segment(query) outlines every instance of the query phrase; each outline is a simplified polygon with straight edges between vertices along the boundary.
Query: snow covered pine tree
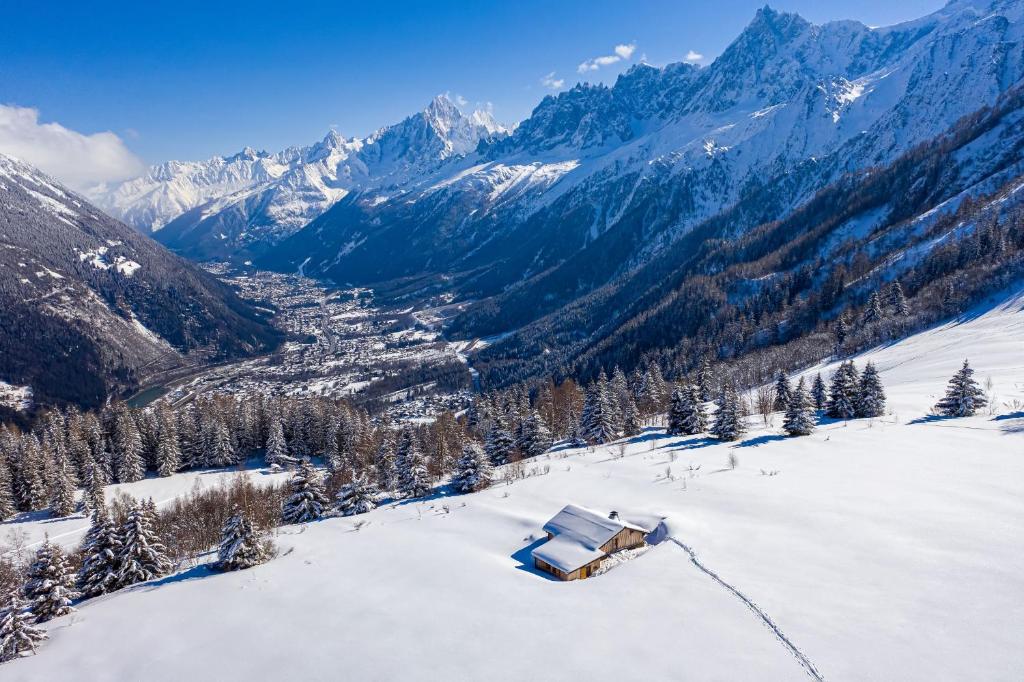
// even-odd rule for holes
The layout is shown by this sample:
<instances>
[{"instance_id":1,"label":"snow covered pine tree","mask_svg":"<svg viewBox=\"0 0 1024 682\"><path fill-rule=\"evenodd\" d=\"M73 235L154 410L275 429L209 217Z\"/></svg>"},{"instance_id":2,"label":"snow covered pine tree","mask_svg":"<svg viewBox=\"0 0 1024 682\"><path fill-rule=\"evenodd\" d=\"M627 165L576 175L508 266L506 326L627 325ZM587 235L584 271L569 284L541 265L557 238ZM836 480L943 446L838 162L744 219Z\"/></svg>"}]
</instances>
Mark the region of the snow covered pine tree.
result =
<instances>
[{"instance_id":1,"label":"snow covered pine tree","mask_svg":"<svg viewBox=\"0 0 1024 682\"><path fill-rule=\"evenodd\" d=\"M475 443L469 442L464 446L463 451L456 465L456 472L452 479L452 486L457 492L464 493L476 492L489 486L491 482L493 472L489 459L480 447Z\"/></svg>"},{"instance_id":2,"label":"snow covered pine tree","mask_svg":"<svg viewBox=\"0 0 1024 682\"><path fill-rule=\"evenodd\" d=\"M973 378L973 371L966 358L962 367L949 381L945 397L936 404L935 409L941 415L955 417L973 416L977 410L987 405L987 400L982 389Z\"/></svg>"},{"instance_id":3,"label":"snow covered pine tree","mask_svg":"<svg viewBox=\"0 0 1024 682\"><path fill-rule=\"evenodd\" d=\"M63 552L60 547L52 543L47 538L37 552L35 559L27 571L24 592L30 603L30 607L38 622L44 622L74 612L71 603L78 595L74 588L74 575L69 568Z\"/></svg>"},{"instance_id":4,"label":"snow covered pine tree","mask_svg":"<svg viewBox=\"0 0 1024 682\"><path fill-rule=\"evenodd\" d=\"M840 419L850 419L856 416L857 397L859 390L859 379L857 371L852 361L845 361L834 373L831 381L829 401L827 405L827 413L829 417Z\"/></svg>"},{"instance_id":5,"label":"snow covered pine tree","mask_svg":"<svg viewBox=\"0 0 1024 682\"><path fill-rule=\"evenodd\" d=\"M783 428L789 436L807 436L814 430L814 410L806 391L804 378L802 376L798 382L796 388L791 391L783 423Z\"/></svg>"},{"instance_id":6,"label":"snow covered pine tree","mask_svg":"<svg viewBox=\"0 0 1024 682\"><path fill-rule=\"evenodd\" d=\"M873 363L869 361L866 365L861 375L857 398L856 412L858 417L878 417L884 415L885 405L885 395L878 372Z\"/></svg>"},{"instance_id":7,"label":"snow covered pine tree","mask_svg":"<svg viewBox=\"0 0 1024 682\"><path fill-rule=\"evenodd\" d=\"M323 516L325 507L328 502L317 472L309 460L303 460L298 471L293 476L290 483L291 493L288 499L284 503L282 511L282 520L286 524L302 523L319 519Z\"/></svg>"},{"instance_id":8,"label":"snow covered pine tree","mask_svg":"<svg viewBox=\"0 0 1024 682\"><path fill-rule=\"evenodd\" d=\"M149 516L144 505L136 502L131 508L119 534L121 539L122 545L118 554L118 566L117 583L118 587L128 586L165 575L170 569L170 564L165 554L165 548L159 541L154 530Z\"/></svg>"},{"instance_id":9,"label":"snow covered pine tree","mask_svg":"<svg viewBox=\"0 0 1024 682\"><path fill-rule=\"evenodd\" d=\"M349 516L368 512L376 508L378 489L365 473L355 476L350 483L342 486L336 497L338 511L343 516Z\"/></svg>"},{"instance_id":10,"label":"snow covered pine tree","mask_svg":"<svg viewBox=\"0 0 1024 682\"><path fill-rule=\"evenodd\" d=\"M265 562L270 558L270 548L268 544L254 528L249 518L239 506L235 505L230 516L222 528L221 539L218 551L218 559L215 565L218 570L225 571L233 571L252 567Z\"/></svg>"},{"instance_id":11,"label":"snow covered pine tree","mask_svg":"<svg viewBox=\"0 0 1024 682\"><path fill-rule=\"evenodd\" d=\"M81 552L83 558L78 577L78 587L83 597L93 597L113 591L117 589L117 576L119 567L118 558L122 545L116 529L105 509L101 507L93 512L92 523L82 543Z\"/></svg>"},{"instance_id":12,"label":"snow covered pine tree","mask_svg":"<svg viewBox=\"0 0 1024 682\"><path fill-rule=\"evenodd\" d=\"M741 413L738 396L733 388L728 385L723 389L717 402L718 409L714 416L714 422L709 432L720 441L735 441L742 437L746 430L745 420Z\"/></svg>"},{"instance_id":13,"label":"snow covered pine tree","mask_svg":"<svg viewBox=\"0 0 1024 682\"><path fill-rule=\"evenodd\" d=\"M34 615L32 611L24 606L16 589L12 589L9 593L5 607L0 616L0 663L16 659L29 652L35 653L37 644L47 638L47 634L42 630L31 625Z\"/></svg>"}]
</instances>

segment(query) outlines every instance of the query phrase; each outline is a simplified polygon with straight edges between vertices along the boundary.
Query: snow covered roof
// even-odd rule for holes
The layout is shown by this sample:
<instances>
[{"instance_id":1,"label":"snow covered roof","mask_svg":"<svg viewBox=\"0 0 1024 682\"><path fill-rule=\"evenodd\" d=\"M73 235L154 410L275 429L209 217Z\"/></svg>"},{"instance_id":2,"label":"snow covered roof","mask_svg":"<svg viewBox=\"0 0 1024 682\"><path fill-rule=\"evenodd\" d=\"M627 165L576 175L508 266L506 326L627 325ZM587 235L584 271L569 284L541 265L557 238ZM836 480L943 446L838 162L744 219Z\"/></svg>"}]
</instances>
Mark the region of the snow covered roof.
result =
<instances>
[{"instance_id":1,"label":"snow covered roof","mask_svg":"<svg viewBox=\"0 0 1024 682\"><path fill-rule=\"evenodd\" d=\"M600 548L622 530L628 528L647 533L647 529L620 519L612 519L596 511L575 505L568 504L542 527L544 531L552 534L554 538L532 550L532 556L566 572L570 572L604 555Z\"/></svg>"}]
</instances>

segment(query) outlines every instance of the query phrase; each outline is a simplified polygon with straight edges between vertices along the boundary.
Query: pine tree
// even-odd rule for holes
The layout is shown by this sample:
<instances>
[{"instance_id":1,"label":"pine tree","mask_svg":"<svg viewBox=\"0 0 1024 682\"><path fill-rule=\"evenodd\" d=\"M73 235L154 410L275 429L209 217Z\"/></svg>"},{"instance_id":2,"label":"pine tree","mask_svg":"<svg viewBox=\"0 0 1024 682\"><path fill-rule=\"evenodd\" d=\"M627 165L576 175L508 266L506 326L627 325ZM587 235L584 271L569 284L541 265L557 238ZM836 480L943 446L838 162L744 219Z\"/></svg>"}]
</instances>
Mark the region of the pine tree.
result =
<instances>
[{"instance_id":1,"label":"pine tree","mask_svg":"<svg viewBox=\"0 0 1024 682\"><path fill-rule=\"evenodd\" d=\"M849 325L845 311L837 319L834 331L836 346L836 354L839 354L849 334Z\"/></svg>"},{"instance_id":2,"label":"pine tree","mask_svg":"<svg viewBox=\"0 0 1024 682\"><path fill-rule=\"evenodd\" d=\"M776 411L785 411L789 406L792 390L789 381L785 373L780 370L777 374L774 389L774 402L773 409Z\"/></svg>"},{"instance_id":3,"label":"pine tree","mask_svg":"<svg viewBox=\"0 0 1024 682\"><path fill-rule=\"evenodd\" d=\"M827 395L825 385L820 372L818 372L814 381L811 393L815 410L824 410L827 403Z\"/></svg>"},{"instance_id":4,"label":"pine tree","mask_svg":"<svg viewBox=\"0 0 1024 682\"><path fill-rule=\"evenodd\" d=\"M492 463L496 465L501 465L507 463L511 460L515 445L515 440L512 435L503 426L499 419L494 419L485 441L485 450Z\"/></svg>"},{"instance_id":5,"label":"pine tree","mask_svg":"<svg viewBox=\"0 0 1024 682\"><path fill-rule=\"evenodd\" d=\"M299 468L293 476L290 482L291 494L284 504L282 512L282 519L285 524L303 523L319 519L323 516L325 508L328 502L318 474L309 460L303 460Z\"/></svg>"},{"instance_id":6,"label":"pine tree","mask_svg":"<svg viewBox=\"0 0 1024 682\"><path fill-rule=\"evenodd\" d=\"M64 554L60 547L50 542L47 538L37 552L34 560L27 571L24 592L30 603L30 607L38 622L44 622L74 612L71 603L78 595L74 588L74 574L70 571Z\"/></svg>"},{"instance_id":7,"label":"pine tree","mask_svg":"<svg viewBox=\"0 0 1024 682\"><path fill-rule=\"evenodd\" d=\"M962 368L949 381L945 397L935 406L935 410L942 415L952 417L959 417L972 416L980 409L987 405L987 400L982 389L973 378L973 370L965 358Z\"/></svg>"},{"instance_id":8,"label":"pine tree","mask_svg":"<svg viewBox=\"0 0 1024 682\"><path fill-rule=\"evenodd\" d=\"M144 479L145 473L143 454L143 446L139 432L129 411L121 409L115 419L116 428L114 441L115 451L115 466L118 482L125 483L138 481Z\"/></svg>"},{"instance_id":9,"label":"pine tree","mask_svg":"<svg viewBox=\"0 0 1024 682\"><path fill-rule=\"evenodd\" d=\"M852 361L843 362L833 375L831 380L827 410L828 416L838 419L850 419L855 417L859 390L859 379L857 371Z\"/></svg>"},{"instance_id":10,"label":"pine tree","mask_svg":"<svg viewBox=\"0 0 1024 682\"><path fill-rule=\"evenodd\" d=\"M83 500L86 508L93 511L105 509L105 498L103 482L101 477L98 472L98 468L95 464L89 463L87 470L87 474L85 482L86 489L83 495Z\"/></svg>"},{"instance_id":11,"label":"pine tree","mask_svg":"<svg viewBox=\"0 0 1024 682\"><path fill-rule=\"evenodd\" d=\"M225 571L231 571L249 568L266 562L270 557L269 545L254 528L251 521L241 508L235 505L230 516L222 528L220 545L218 551L218 559L215 565L218 570Z\"/></svg>"},{"instance_id":12,"label":"pine tree","mask_svg":"<svg viewBox=\"0 0 1024 682\"><path fill-rule=\"evenodd\" d=\"M165 403L161 403L157 413L158 433L158 439L155 456L158 475L162 477L170 476L181 468L182 462L182 454L178 435L177 422L173 413Z\"/></svg>"},{"instance_id":13,"label":"pine tree","mask_svg":"<svg viewBox=\"0 0 1024 682\"><path fill-rule=\"evenodd\" d=\"M81 552L83 557L82 564L78 574L78 587L83 597L93 597L113 591L118 588L119 556L123 544L114 525L105 509L98 507L93 512L91 525L82 543Z\"/></svg>"},{"instance_id":14,"label":"pine tree","mask_svg":"<svg viewBox=\"0 0 1024 682\"><path fill-rule=\"evenodd\" d=\"M713 384L710 364L706 357L702 359L697 373L696 384L699 390L700 403L707 402L713 399Z\"/></svg>"},{"instance_id":15,"label":"pine tree","mask_svg":"<svg viewBox=\"0 0 1024 682\"><path fill-rule=\"evenodd\" d=\"M708 427L708 420L704 402L701 398L701 393L700 389L697 385L691 384L684 387L684 393L687 410L682 422L682 433L686 435L694 435L702 433L706 431Z\"/></svg>"},{"instance_id":16,"label":"pine tree","mask_svg":"<svg viewBox=\"0 0 1024 682\"><path fill-rule=\"evenodd\" d=\"M50 507L51 514L55 517L65 517L75 513L76 508L75 495L75 490L64 462L59 462L52 488L52 497Z\"/></svg>"},{"instance_id":17,"label":"pine tree","mask_svg":"<svg viewBox=\"0 0 1024 682\"><path fill-rule=\"evenodd\" d=\"M722 391L717 401L718 409L714 416L714 420L710 432L717 440L728 441L735 441L742 437L746 430L746 424L741 412L740 403L735 390L728 384Z\"/></svg>"},{"instance_id":18,"label":"pine tree","mask_svg":"<svg viewBox=\"0 0 1024 682\"><path fill-rule=\"evenodd\" d=\"M576 448L583 447L587 444L582 435L581 420L577 416L574 410L570 410L568 415L569 429L567 440L570 446Z\"/></svg>"},{"instance_id":19,"label":"pine tree","mask_svg":"<svg viewBox=\"0 0 1024 682\"><path fill-rule=\"evenodd\" d=\"M35 617L32 611L24 607L17 590L12 589L8 596L7 602L0 618L0 662L5 662L13 660L22 656L26 653L35 653L37 644L47 638L46 632L31 625Z\"/></svg>"},{"instance_id":20,"label":"pine tree","mask_svg":"<svg viewBox=\"0 0 1024 682\"><path fill-rule=\"evenodd\" d=\"M10 477L6 470L6 466L0 466L0 522L5 521L13 517L16 513Z\"/></svg>"},{"instance_id":21,"label":"pine tree","mask_svg":"<svg viewBox=\"0 0 1024 682\"><path fill-rule=\"evenodd\" d=\"M684 387L680 386L675 388L672 393L667 418L667 433L670 435L680 435L684 434L683 425L688 414L689 414L688 397Z\"/></svg>"},{"instance_id":22,"label":"pine tree","mask_svg":"<svg viewBox=\"0 0 1024 682\"><path fill-rule=\"evenodd\" d=\"M289 456L282 424L280 418L275 415L271 422L265 448L265 461L268 466L284 466L294 461Z\"/></svg>"},{"instance_id":23,"label":"pine tree","mask_svg":"<svg viewBox=\"0 0 1024 682\"><path fill-rule=\"evenodd\" d=\"M783 422L783 428L789 436L807 436L814 430L814 414L812 405L805 389L805 382L802 376L790 394Z\"/></svg>"},{"instance_id":24,"label":"pine tree","mask_svg":"<svg viewBox=\"0 0 1024 682\"><path fill-rule=\"evenodd\" d=\"M126 519L118 535L122 543L117 556L118 570L116 581L118 587L128 586L163 576L170 570L170 564L165 554L165 548L159 541L152 526L149 515L143 504L134 504L129 511Z\"/></svg>"},{"instance_id":25,"label":"pine tree","mask_svg":"<svg viewBox=\"0 0 1024 682\"><path fill-rule=\"evenodd\" d=\"M884 315L880 297L877 291L873 291L870 296L862 318L862 323L865 325L880 321Z\"/></svg>"},{"instance_id":26,"label":"pine tree","mask_svg":"<svg viewBox=\"0 0 1024 682\"><path fill-rule=\"evenodd\" d=\"M886 397L877 370L872 362L868 362L865 367L860 379L856 408L858 417L878 417L884 415Z\"/></svg>"},{"instance_id":27,"label":"pine tree","mask_svg":"<svg viewBox=\"0 0 1024 682\"><path fill-rule=\"evenodd\" d=\"M614 415L610 408L610 403L606 387L599 381L591 385L586 393L583 411L580 421L582 436L590 444L601 444L610 442L616 439L618 435L614 422Z\"/></svg>"},{"instance_id":28,"label":"pine tree","mask_svg":"<svg viewBox=\"0 0 1024 682\"><path fill-rule=\"evenodd\" d=\"M430 491L430 479L422 452L411 430L406 429L400 438L396 458L397 484L399 492L410 498L426 496Z\"/></svg>"},{"instance_id":29,"label":"pine tree","mask_svg":"<svg viewBox=\"0 0 1024 682\"><path fill-rule=\"evenodd\" d=\"M490 461L486 454L476 443L469 442L465 444L462 454L456 464L456 472L452 479L452 488L461 493L469 493L484 489L491 484L493 472Z\"/></svg>"},{"instance_id":30,"label":"pine tree","mask_svg":"<svg viewBox=\"0 0 1024 682\"><path fill-rule=\"evenodd\" d=\"M899 282L894 280L889 287L887 295L887 302L893 313L896 317L904 318L910 316L910 311L902 288Z\"/></svg>"},{"instance_id":31,"label":"pine tree","mask_svg":"<svg viewBox=\"0 0 1024 682\"><path fill-rule=\"evenodd\" d=\"M215 416L208 430L206 447L207 453L206 461L208 466L217 467L225 467L232 466L237 463L236 453L230 432L224 420Z\"/></svg>"},{"instance_id":32,"label":"pine tree","mask_svg":"<svg viewBox=\"0 0 1024 682\"><path fill-rule=\"evenodd\" d=\"M623 407L623 435L626 437L633 437L638 435L642 432L642 427L639 415L639 411L632 395L628 393L625 396Z\"/></svg>"},{"instance_id":33,"label":"pine tree","mask_svg":"<svg viewBox=\"0 0 1024 682\"><path fill-rule=\"evenodd\" d=\"M343 516L349 516L368 512L376 508L377 504L378 489L366 475L361 473L354 477L351 482L341 487L336 497L338 511Z\"/></svg>"},{"instance_id":34,"label":"pine tree","mask_svg":"<svg viewBox=\"0 0 1024 682\"><path fill-rule=\"evenodd\" d=\"M536 457L550 449L553 443L553 438L547 426L536 412L532 412L528 418L523 422L521 443L519 448L525 457Z\"/></svg>"},{"instance_id":35,"label":"pine tree","mask_svg":"<svg viewBox=\"0 0 1024 682\"><path fill-rule=\"evenodd\" d=\"M46 487L42 474L40 443L34 434L29 434L22 438L21 450L14 490L18 508L27 511L43 510L48 504Z\"/></svg>"}]
</instances>

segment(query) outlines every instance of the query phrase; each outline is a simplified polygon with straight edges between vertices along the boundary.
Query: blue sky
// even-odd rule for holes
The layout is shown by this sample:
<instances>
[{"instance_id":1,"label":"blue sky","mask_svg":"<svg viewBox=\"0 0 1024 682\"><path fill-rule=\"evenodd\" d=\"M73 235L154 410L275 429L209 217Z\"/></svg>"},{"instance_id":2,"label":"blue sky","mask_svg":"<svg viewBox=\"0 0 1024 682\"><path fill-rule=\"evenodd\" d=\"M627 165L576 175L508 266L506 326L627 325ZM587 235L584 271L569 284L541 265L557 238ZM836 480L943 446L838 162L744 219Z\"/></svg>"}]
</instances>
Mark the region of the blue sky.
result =
<instances>
[{"instance_id":1,"label":"blue sky","mask_svg":"<svg viewBox=\"0 0 1024 682\"><path fill-rule=\"evenodd\" d=\"M464 98L471 105L488 103L502 122L520 121L550 89L541 82L568 87L578 80L609 81L642 57L656 65L683 60L691 51L710 61L741 31L764 0L632 2L621 0L482 2L251 2L231 7L219 1L160 3L6 1L0 33L0 104L37 109L40 122L53 122L86 135L109 130L146 163L173 158L190 159L230 153L246 145L272 150L313 141L335 126L344 135L363 135L423 107L433 95L443 92ZM870 25L885 25L921 16L942 6L944 0L777 0L773 8L797 12L815 22L839 18L856 18ZM589 59L620 56L612 62L581 74L578 67Z\"/></svg>"}]
</instances>

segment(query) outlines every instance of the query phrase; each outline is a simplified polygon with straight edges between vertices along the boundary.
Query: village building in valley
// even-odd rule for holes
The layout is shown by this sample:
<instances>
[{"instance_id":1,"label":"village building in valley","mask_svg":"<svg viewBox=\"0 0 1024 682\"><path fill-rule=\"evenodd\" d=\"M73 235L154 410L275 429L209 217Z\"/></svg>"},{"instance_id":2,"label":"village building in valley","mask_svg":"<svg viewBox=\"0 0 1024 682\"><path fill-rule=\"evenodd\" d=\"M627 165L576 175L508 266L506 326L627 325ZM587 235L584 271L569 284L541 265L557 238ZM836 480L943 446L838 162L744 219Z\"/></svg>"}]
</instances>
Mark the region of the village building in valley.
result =
<instances>
[{"instance_id":1,"label":"village building in valley","mask_svg":"<svg viewBox=\"0 0 1024 682\"><path fill-rule=\"evenodd\" d=\"M643 546L649 530L621 519L618 513L613 511L607 515L569 503L543 526L549 540L531 551L535 567L565 581L588 578L593 575L604 559L616 552Z\"/></svg>"}]
</instances>

